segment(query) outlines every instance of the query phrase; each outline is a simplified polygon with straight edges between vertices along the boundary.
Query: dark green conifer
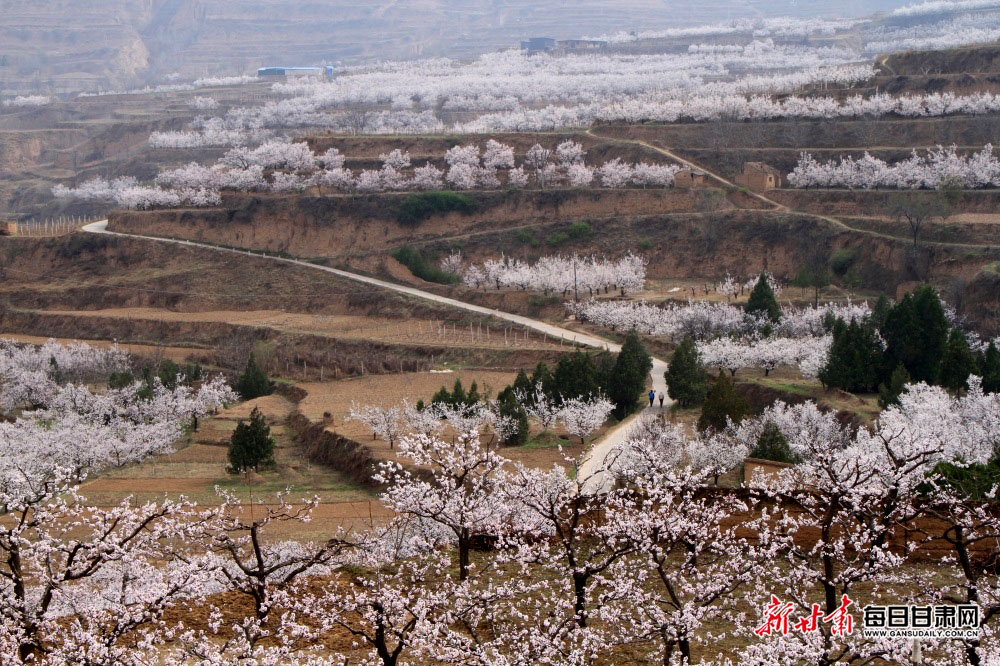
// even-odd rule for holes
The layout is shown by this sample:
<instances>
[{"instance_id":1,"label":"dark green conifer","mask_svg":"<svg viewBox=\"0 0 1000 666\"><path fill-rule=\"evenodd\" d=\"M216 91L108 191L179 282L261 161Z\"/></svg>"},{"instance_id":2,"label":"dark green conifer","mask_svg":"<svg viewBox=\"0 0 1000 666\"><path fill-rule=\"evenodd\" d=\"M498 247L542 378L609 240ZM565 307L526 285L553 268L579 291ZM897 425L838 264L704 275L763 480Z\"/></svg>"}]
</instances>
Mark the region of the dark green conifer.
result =
<instances>
[{"instance_id":1,"label":"dark green conifer","mask_svg":"<svg viewBox=\"0 0 1000 666\"><path fill-rule=\"evenodd\" d=\"M762 273L750 294L745 309L747 313L764 315L772 322L776 322L780 320L781 316L781 310L773 291L767 280L766 275Z\"/></svg>"},{"instance_id":2,"label":"dark green conifer","mask_svg":"<svg viewBox=\"0 0 1000 666\"><path fill-rule=\"evenodd\" d=\"M738 424L749 412L749 403L737 393L734 384L721 370L719 375L709 390L702 408L702 413L698 422L699 431L716 430L723 430L727 425L729 419Z\"/></svg>"},{"instance_id":3,"label":"dark green conifer","mask_svg":"<svg viewBox=\"0 0 1000 666\"><path fill-rule=\"evenodd\" d=\"M665 374L669 396L676 401L682 408L702 404L708 391L708 376L703 366L696 346L691 336L685 336L676 349Z\"/></svg>"}]
</instances>

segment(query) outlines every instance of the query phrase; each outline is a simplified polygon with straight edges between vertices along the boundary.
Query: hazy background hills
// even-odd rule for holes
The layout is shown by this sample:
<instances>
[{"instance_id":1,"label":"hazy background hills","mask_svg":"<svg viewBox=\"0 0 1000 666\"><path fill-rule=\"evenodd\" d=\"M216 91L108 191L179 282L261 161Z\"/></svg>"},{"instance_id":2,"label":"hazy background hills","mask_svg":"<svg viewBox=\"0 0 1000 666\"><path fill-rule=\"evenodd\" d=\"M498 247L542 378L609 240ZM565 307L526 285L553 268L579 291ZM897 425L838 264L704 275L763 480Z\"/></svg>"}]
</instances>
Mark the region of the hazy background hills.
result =
<instances>
[{"instance_id":1,"label":"hazy background hills","mask_svg":"<svg viewBox=\"0 0 1000 666\"><path fill-rule=\"evenodd\" d=\"M750 17L795 16L861 16L905 4L899 0L845 0L835 3L806 0L718 0L711 2L683 0L630 0L624 3L593 0L198 0L4 0L0 4L0 84L6 92L58 92L140 85L159 81L176 72L186 79L200 76L249 72L262 64L302 65L433 56L466 57L516 44L521 38L534 35L568 38L619 31L664 29Z\"/></svg>"}]
</instances>

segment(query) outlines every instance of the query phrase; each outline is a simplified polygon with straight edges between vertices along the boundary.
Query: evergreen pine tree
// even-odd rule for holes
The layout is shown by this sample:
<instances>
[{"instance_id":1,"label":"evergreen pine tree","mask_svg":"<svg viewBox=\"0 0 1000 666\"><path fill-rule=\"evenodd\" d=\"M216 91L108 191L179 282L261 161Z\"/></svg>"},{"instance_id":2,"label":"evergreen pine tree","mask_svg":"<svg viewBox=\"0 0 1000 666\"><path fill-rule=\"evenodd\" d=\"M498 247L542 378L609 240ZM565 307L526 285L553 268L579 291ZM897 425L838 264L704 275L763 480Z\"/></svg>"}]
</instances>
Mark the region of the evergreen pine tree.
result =
<instances>
[{"instance_id":1,"label":"evergreen pine tree","mask_svg":"<svg viewBox=\"0 0 1000 666\"><path fill-rule=\"evenodd\" d=\"M707 394L697 426L700 431L704 431L712 429L721 430L727 426L727 418L735 423L739 422L749 413L749 405L747 401L736 393L734 384L721 370L719 375Z\"/></svg>"},{"instance_id":2,"label":"evergreen pine tree","mask_svg":"<svg viewBox=\"0 0 1000 666\"><path fill-rule=\"evenodd\" d=\"M232 435L228 455L229 464L228 471L232 474L236 474L259 470L263 467L274 465L274 441L270 434L270 428L266 425L263 414L255 407L251 413L249 423L240 421Z\"/></svg>"},{"instance_id":3,"label":"evergreen pine tree","mask_svg":"<svg viewBox=\"0 0 1000 666\"><path fill-rule=\"evenodd\" d=\"M983 379L983 390L989 393L996 393L1000 392L1000 354L994 342L990 342L983 359L981 370L981 375Z\"/></svg>"},{"instance_id":4,"label":"evergreen pine tree","mask_svg":"<svg viewBox=\"0 0 1000 666\"><path fill-rule=\"evenodd\" d=\"M968 344L966 335L959 328L953 328L949 336L948 341L940 366L940 385L952 391L958 391L967 388L968 376L977 370L976 363Z\"/></svg>"},{"instance_id":5,"label":"evergreen pine tree","mask_svg":"<svg viewBox=\"0 0 1000 666\"><path fill-rule=\"evenodd\" d=\"M270 382L266 374L257 364L252 353L248 359L247 364L243 373L238 380L235 387L236 390L244 400L249 400L266 395L270 394L272 390Z\"/></svg>"},{"instance_id":6,"label":"evergreen pine tree","mask_svg":"<svg viewBox=\"0 0 1000 666\"><path fill-rule=\"evenodd\" d=\"M466 405L468 396L462 384L460 379L456 379L450 396L449 403L454 407L460 407Z\"/></svg>"},{"instance_id":7,"label":"evergreen pine tree","mask_svg":"<svg viewBox=\"0 0 1000 666\"><path fill-rule=\"evenodd\" d=\"M602 393L607 395L613 380L616 362L617 360L615 355L607 351L601 351L597 356L596 364L598 384Z\"/></svg>"},{"instance_id":8,"label":"evergreen pine tree","mask_svg":"<svg viewBox=\"0 0 1000 666\"><path fill-rule=\"evenodd\" d=\"M440 404L451 405L451 395L446 387L442 386L432 397L431 404Z\"/></svg>"},{"instance_id":9,"label":"evergreen pine tree","mask_svg":"<svg viewBox=\"0 0 1000 666\"><path fill-rule=\"evenodd\" d=\"M878 390L879 394L879 406L884 409L894 404L898 404L899 396L901 395L906 384L910 383L910 376L903 365L898 365L891 375L886 383L881 383Z\"/></svg>"},{"instance_id":10,"label":"evergreen pine tree","mask_svg":"<svg viewBox=\"0 0 1000 666\"><path fill-rule=\"evenodd\" d=\"M754 448L747 457L776 462L793 464L801 462L801 458L792 450L787 440L775 422L767 422Z\"/></svg>"},{"instance_id":11,"label":"evergreen pine tree","mask_svg":"<svg viewBox=\"0 0 1000 666\"><path fill-rule=\"evenodd\" d=\"M134 376L131 371L126 370L121 372L114 372L109 375L108 382L108 389L121 389L131 385L136 381Z\"/></svg>"},{"instance_id":12,"label":"evergreen pine tree","mask_svg":"<svg viewBox=\"0 0 1000 666\"><path fill-rule=\"evenodd\" d=\"M881 332L885 324L889 312L893 306L890 300L886 296L881 292L873 307L869 316L869 320L875 329Z\"/></svg>"},{"instance_id":13,"label":"evergreen pine tree","mask_svg":"<svg viewBox=\"0 0 1000 666\"><path fill-rule=\"evenodd\" d=\"M936 383L939 379L941 362L947 346L949 326L940 299L932 287L926 285L907 295L889 311L882 332L886 342L885 364L883 370L887 373L901 363L905 366L913 382Z\"/></svg>"},{"instance_id":14,"label":"evergreen pine tree","mask_svg":"<svg viewBox=\"0 0 1000 666\"><path fill-rule=\"evenodd\" d=\"M497 396L497 409L500 416L513 418L516 424L515 430L503 443L508 446L518 446L527 442L530 426L527 413L523 405L517 400L513 387L508 386Z\"/></svg>"},{"instance_id":15,"label":"evergreen pine tree","mask_svg":"<svg viewBox=\"0 0 1000 666\"><path fill-rule=\"evenodd\" d=\"M608 397L615 405L614 415L620 420L635 410L639 402L640 396L645 390L647 376L652 368L652 359L643 345L637 332L633 328L627 335L619 352L607 391Z\"/></svg>"},{"instance_id":16,"label":"evergreen pine tree","mask_svg":"<svg viewBox=\"0 0 1000 666\"><path fill-rule=\"evenodd\" d=\"M202 380L203 370L199 363L190 363L185 366L184 373L185 379L188 384Z\"/></svg>"},{"instance_id":17,"label":"evergreen pine tree","mask_svg":"<svg viewBox=\"0 0 1000 666\"><path fill-rule=\"evenodd\" d=\"M748 301L745 307L746 312L753 314L759 313L764 315L772 322L776 322L780 320L781 316L781 310L773 291L770 286L767 280L766 275L762 273L750 294Z\"/></svg>"},{"instance_id":18,"label":"evergreen pine tree","mask_svg":"<svg viewBox=\"0 0 1000 666\"><path fill-rule=\"evenodd\" d=\"M588 397L598 394L601 389L597 368L594 364L590 355L582 351L576 351L571 354L562 356L557 365L551 382L552 390L559 399L569 399L581 397Z\"/></svg>"},{"instance_id":19,"label":"evergreen pine tree","mask_svg":"<svg viewBox=\"0 0 1000 666\"><path fill-rule=\"evenodd\" d=\"M539 362L536 367L531 377L531 382L536 390L540 390L552 400L556 397L553 384L554 380L552 373L544 362Z\"/></svg>"},{"instance_id":20,"label":"evergreen pine tree","mask_svg":"<svg viewBox=\"0 0 1000 666\"><path fill-rule=\"evenodd\" d=\"M916 369L910 371L914 381L925 381L931 384L939 380L940 367L948 344L949 325L940 299L933 287L926 285L917 289L914 295L914 305L919 327L919 338L921 350Z\"/></svg>"},{"instance_id":21,"label":"evergreen pine tree","mask_svg":"<svg viewBox=\"0 0 1000 666\"><path fill-rule=\"evenodd\" d=\"M512 385L512 389L518 394L522 396L527 404L533 404L535 395L535 391L532 383L524 369L522 367L519 371Z\"/></svg>"},{"instance_id":22,"label":"evergreen pine tree","mask_svg":"<svg viewBox=\"0 0 1000 666\"><path fill-rule=\"evenodd\" d=\"M477 383L474 380L471 385L468 393L466 397L465 404L469 406L473 406L477 403L481 401L482 398L479 392Z\"/></svg>"},{"instance_id":23,"label":"evergreen pine tree","mask_svg":"<svg viewBox=\"0 0 1000 666\"><path fill-rule=\"evenodd\" d=\"M887 376L901 364L912 377L911 369L916 365L918 356L920 352L918 323L912 295L908 293L894 306L887 313L881 331L886 344L883 372Z\"/></svg>"},{"instance_id":24,"label":"evergreen pine tree","mask_svg":"<svg viewBox=\"0 0 1000 666\"><path fill-rule=\"evenodd\" d=\"M693 339L686 335L676 349L665 374L669 396L678 402L681 407L689 407L702 403L708 391L708 377Z\"/></svg>"},{"instance_id":25,"label":"evergreen pine tree","mask_svg":"<svg viewBox=\"0 0 1000 666\"><path fill-rule=\"evenodd\" d=\"M153 381L151 368L148 366L143 368L141 385L136 394L138 398L147 401L151 401L153 397Z\"/></svg>"},{"instance_id":26,"label":"evergreen pine tree","mask_svg":"<svg viewBox=\"0 0 1000 666\"><path fill-rule=\"evenodd\" d=\"M848 325L839 319L833 327L833 339L827 363L820 371L819 378L825 386L852 392L873 392L878 384L879 370L882 364L882 349L875 330L868 324L860 324L853 318Z\"/></svg>"}]
</instances>

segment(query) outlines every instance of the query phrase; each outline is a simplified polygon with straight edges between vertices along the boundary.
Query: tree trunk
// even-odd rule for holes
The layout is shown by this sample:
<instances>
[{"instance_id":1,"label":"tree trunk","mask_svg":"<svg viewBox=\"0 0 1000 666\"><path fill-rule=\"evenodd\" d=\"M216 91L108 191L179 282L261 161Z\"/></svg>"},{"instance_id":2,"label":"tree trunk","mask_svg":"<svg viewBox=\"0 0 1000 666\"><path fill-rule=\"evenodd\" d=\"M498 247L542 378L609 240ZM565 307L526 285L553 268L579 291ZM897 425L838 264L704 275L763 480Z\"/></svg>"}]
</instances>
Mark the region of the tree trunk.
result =
<instances>
[{"instance_id":1,"label":"tree trunk","mask_svg":"<svg viewBox=\"0 0 1000 666\"><path fill-rule=\"evenodd\" d=\"M459 577L460 581L465 581L468 577L468 573L470 562L470 546L471 536L467 528L462 528L459 538Z\"/></svg>"},{"instance_id":2,"label":"tree trunk","mask_svg":"<svg viewBox=\"0 0 1000 666\"><path fill-rule=\"evenodd\" d=\"M691 652L690 643L688 639L680 639L678 642L678 647L681 653L682 657L682 664L691 664Z\"/></svg>"}]
</instances>

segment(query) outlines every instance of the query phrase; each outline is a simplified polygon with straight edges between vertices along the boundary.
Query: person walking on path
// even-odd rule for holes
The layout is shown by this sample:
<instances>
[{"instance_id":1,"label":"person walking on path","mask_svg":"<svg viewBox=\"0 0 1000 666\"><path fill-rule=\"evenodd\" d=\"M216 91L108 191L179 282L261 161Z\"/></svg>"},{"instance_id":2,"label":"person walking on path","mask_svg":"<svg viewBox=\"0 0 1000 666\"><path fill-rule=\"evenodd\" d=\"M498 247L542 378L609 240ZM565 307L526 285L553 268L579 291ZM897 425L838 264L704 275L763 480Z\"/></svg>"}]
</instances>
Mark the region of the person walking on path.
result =
<instances>
[{"instance_id":1,"label":"person walking on path","mask_svg":"<svg viewBox=\"0 0 1000 666\"><path fill-rule=\"evenodd\" d=\"M653 406L656 395L655 391L651 389L648 395L649 401L649 406L651 407Z\"/></svg>"},{"instance_id":2,"label":"person walking on path","mask_svg":"<svg viewBox=\"0 0 1000 666\"><path fill-rule=\"evenodd\" d=\"M661 410L662 410L665 397L662 391L658 394L659 405Z\"/></svg>"}]
</instances>

